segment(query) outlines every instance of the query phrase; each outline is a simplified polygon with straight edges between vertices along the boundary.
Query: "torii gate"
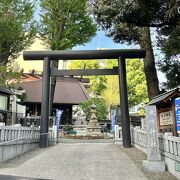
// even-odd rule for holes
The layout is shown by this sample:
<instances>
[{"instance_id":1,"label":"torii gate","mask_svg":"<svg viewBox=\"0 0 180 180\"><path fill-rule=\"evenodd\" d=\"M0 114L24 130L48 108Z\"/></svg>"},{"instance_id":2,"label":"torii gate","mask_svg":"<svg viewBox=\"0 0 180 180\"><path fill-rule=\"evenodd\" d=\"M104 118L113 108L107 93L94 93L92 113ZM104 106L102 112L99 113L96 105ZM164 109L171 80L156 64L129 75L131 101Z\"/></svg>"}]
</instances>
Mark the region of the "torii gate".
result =
<instances>
[{"instance_id":1,"label":"torii gate","mask_svg":"<svg viewBox=\"0 0 180 180\"><path fill-rule=\"evenodd\" d=\"M43 79L42 96L41 115L40 138L40 147L45 149L48 145L48 132L49 110L49 103L50 81L50 76L61 76L63 75L68 76L72 75L76 76L89 75L119 75L120 99L121 112L122 122L123 147L127 148L131 148L130 124L129 118L128 101L127 89L126 72L126 64L125 59L136 58L145 58L146 52L145 50L137 49L127 49L123 50L116 49L112 50L79 50L57 51L24 51L23 56L25 60L43 60ZM98 69L86 70L88 69L82 70L61 70L50 68L50 61L53 60L92 60L95 59L118 59L118 69L112 68L114 69Z\"/></svg>"}]
</instances>

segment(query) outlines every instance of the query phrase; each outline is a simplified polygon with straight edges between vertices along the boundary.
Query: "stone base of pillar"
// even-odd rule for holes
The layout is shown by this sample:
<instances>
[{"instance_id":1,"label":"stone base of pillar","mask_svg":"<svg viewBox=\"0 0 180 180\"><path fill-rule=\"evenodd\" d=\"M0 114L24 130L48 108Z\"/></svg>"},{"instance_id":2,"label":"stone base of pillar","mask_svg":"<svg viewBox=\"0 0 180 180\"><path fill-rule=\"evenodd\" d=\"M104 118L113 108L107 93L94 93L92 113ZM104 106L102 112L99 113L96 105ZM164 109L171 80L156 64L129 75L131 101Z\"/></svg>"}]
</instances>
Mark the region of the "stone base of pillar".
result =
<instances>
[{"instance_id":1,"label":"stone base of pillar","mask_svg":"<svg viewBox=\"0 0 180 180\"><path fill-rule=\"evenodd\" d=\"M165 172L165 162L163 161L152 161L144 160L143 163L143 167L145 171L152 172Z\"/></svg>"}]
</instances>

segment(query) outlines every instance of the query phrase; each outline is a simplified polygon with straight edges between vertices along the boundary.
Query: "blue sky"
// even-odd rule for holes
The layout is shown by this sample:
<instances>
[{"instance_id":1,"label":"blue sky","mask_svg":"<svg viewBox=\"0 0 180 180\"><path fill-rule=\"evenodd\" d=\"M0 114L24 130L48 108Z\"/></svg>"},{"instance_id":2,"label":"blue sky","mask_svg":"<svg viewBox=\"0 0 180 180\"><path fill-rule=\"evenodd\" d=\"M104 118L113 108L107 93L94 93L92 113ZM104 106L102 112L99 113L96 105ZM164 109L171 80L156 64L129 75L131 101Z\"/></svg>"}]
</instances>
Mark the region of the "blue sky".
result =
<instances>
[{"instance_id":1,"label":"blue sky","mask_svg":"<svg viewBox=\"0 0 180 180\"><path fill-rule=\"evenodd\" d=\"M114 43L113 40L108 37L105 36L105 32L103 31L98 31L95 37L93 37L91 41L83 45L79 46L77 46L74 48L72 49L79 50L77 49L85 50L89 50L102 48L103 50L103 48L110 49L118 49L131 48L127 46L128 45L118 43Z\"/></svg>"}]
</instances>

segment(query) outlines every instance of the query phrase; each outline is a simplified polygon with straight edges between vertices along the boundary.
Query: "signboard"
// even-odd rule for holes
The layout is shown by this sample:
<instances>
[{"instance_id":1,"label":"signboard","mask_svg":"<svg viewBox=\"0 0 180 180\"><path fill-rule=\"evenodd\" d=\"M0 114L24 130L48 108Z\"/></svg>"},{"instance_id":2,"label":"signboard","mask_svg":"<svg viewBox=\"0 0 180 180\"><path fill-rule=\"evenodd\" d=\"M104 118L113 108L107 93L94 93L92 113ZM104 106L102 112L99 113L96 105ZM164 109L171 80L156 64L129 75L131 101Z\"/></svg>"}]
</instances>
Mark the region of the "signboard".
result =
<instances>
[{"instance_id":1,"label":"signboard","mask_svg":"<svg viewBox=\"0 0 180 180\"><path fill-rule=\"evenodd\" d=\"M111 124L112 132L116 132L115 131L116 117L116 110L112 110L111 113Z\"/></svg>"},{"instance_id":2,"label":"signboard","mask_svg":"<svg viewBox=\"0 0 180 180\"><path fill-rule=\"evenodd\" d=\"M164 112L160 113L160 126L171 125L173 124L173 111L166 111L168 112Z\"/></svg>"},{"instance_id":3,"label":"signboard","mask_svg":"<svg viewBox=\"0 0 180 180\"><path fill-rule=\"evenodd\" d=\"M61 110L56 109L56 120L57 132L59 129L61 117L63 111Z\"/></svg>"},{"instance_id":4,"label":"signboard","mask_svg":"<svg viewBox=\"0 0 180 180\"><path fill-rule=\"evenodd\" d=\"M115 125L115 138L120 138L119 129L119 125Z\"/></svg>"},{"instance_id":5,"label":"signboard","mask_svg":"<svg viewBox=\"0 0 180 180\"><path fill-rule=\"evenodd\" d=\"M175 110L176 118L176 122L177 132L180 133L180 97L178 98L176 98L175 101Z\"/></svg>"},{"instance_id":6,"label":"signboard","mask_svg":"<svg viewBox=\"0 0 180 180\"><path fill-rule=\"evenodd\" d=\"M146 130L146 119L145 118L141 118L141 129Z\"/></svg>"}]
</instances>

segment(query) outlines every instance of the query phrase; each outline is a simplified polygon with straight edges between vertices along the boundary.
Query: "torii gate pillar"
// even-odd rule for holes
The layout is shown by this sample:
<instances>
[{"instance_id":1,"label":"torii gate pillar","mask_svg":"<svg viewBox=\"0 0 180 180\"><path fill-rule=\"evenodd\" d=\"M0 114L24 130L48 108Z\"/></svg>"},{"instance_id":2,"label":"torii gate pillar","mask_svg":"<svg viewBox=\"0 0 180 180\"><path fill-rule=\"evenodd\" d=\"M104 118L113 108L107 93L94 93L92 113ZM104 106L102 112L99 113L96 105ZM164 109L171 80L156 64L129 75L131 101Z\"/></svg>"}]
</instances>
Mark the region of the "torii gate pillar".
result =
<instances>
[{"instance_id":1,"label":"torii gate pillar","mask_svg":"<svg viewBox=\"0 0 180 180\"><path fill-rule=\"evenodd\" d=\"M132 147L131 146L131 142L130 127L129 115L128 104L127 84L126 75L126 65L125 58L121 57L119 57L118 62L118 69L119 81L120 99L121 118L122 126L122 131L123 143L123 147L128 148Z\"/></svg>"},{"instance_id":2,"label":"torii gate pillar","mask_svg":"<svg viewBox=\"0 0 180 180\"><path fill-rule=\"evenodd\" d=\"M48 57L45 57L43 63L43 73L42 96L42 101L41 114L41 118L40 127L41 125L40 132L40 148L46 148L48 145L48 132L49 114L49 101L50 83L50 61Z\"/></svg>"}]
</instances>

